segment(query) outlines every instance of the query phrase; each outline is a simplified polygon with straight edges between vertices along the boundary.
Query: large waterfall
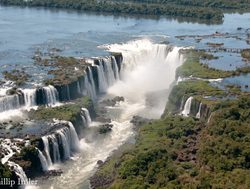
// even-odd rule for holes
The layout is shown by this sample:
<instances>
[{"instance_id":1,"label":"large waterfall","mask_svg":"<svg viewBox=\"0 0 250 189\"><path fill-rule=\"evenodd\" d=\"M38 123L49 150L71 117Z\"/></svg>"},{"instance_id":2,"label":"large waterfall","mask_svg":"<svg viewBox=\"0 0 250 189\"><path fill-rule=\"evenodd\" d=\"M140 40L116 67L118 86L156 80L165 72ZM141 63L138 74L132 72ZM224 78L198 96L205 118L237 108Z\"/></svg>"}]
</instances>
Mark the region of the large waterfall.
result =
<instances>
[{"instance_id":1,"label":"large waterfall","mask_svg":"<svg viewBox=\"0 0 250 189\"><path fill-rule=\"evenodd\" d=\"M73 84L64 86L62 90L52 86L48 86L37 89L26 89L21 90L21 94L15 95L20 99L19 105L10 106L10 109L15 109L19 107L27 109L27 108L39 105L45 105L50 106L55 105L59 100L71 100L82 95L88 95L94 100L98 100L100 94L105 95L106 92L108 97L122 96L125 100L116 104L114 107L107 107L111 117L112 132L104 136L98 136L90 132L95 126L90 117L88 110L84 108L81 109L81 115L82 121L87 127L86 131L91 133L89 136L84 132L85 138L79 141L76 131L72 123L68 122L63 122L65 125L49 133L42 137L43 148L37 149L42 168L45 172L52 169L57 165L64 171L63 176L64 180L57 177L45 184L42 188L47 188L52 185L55 188L65 188L78 186L83 182L87 181L93 170L98 160L104 161L112 152L134 135L133 125L130 121L134 115L146 116L148 118L159 118L164 109L172 83L175 81L175 69L183 63L183 57L179 52L180 48L164 44L157 44L147 39L133 41L123 44L106 45L105 48L112 52L121 53L123 60L121 64L117 62L118 58L112 56L103 58L93 59L85 71L85 75ZM66 160L72 157L78 151L76 161L68 161L62 164Z\"/></svg>"},{"instance_id":2,"label":"large waterfall","mask_svg":"<svg viewBox=\"0 0 250 189\"><path fill-rule=\"evenodd\" d=\"M147 117L159 118L163 111L168 97L168 92L171 88L171 84L175 81L175 69L183 63L183 58L179 52L180 48L162 44L156 44L147 39L128 42L124 44L105 45L104 47L113 52L122 53L123 61L120 67L116 67L111 63L115 61L113 58L100 60L95 62L96 71L98 74L98 78L93 78L98 80L98 86L95 88L101 92L107 91L107 98L117 96L121 96L126 99L111 107L107 107L108 113L111 117L112 131L104 136L95 135L90 131L96 127L96 123L91 124L89 128L89 135L85 132L85 138L80 140L81 150L76 161L72 162L68 162L61 168L65 171L62 176L65 179L56 178L51 182L46 183L41 187L66 188L89 188L88 183L89 176L92 174L98 160L104 161L112 152L134 135L133 125L130 121L134 115L143 115ZM83 122L88 122L87 116L82 108L82 116ZM157 94L162 94L160 98L156 98ZM111 65L111 67L106 66Z\"/></svg>"},{"instance_id":3,"label":"large waterfall","mask_svg":"<svg viewBox=\"0 0 250 189\"><path fill-rule=\"evenodd\" d=\"M146 104L146 96L152 93L158 92L170 89L171 85L175 80L175 72L176 68L180 66L183 62L183 57L178 51L182 48L163 44L155 44L147 39L132 41L125 44L115 44L106 46L109 51L113 52L122 53L123 57L123 60L121 72L121 79L117 82L110 88L108 92L117 96L123 96L131 102L135 102L139 103L143 106L147 105ZM151 107L153 117L154 116L159 117L163 111L167 98L166 94L158 97L158 99L154 98L158 102Z\"/></svg>"}]
</instances>

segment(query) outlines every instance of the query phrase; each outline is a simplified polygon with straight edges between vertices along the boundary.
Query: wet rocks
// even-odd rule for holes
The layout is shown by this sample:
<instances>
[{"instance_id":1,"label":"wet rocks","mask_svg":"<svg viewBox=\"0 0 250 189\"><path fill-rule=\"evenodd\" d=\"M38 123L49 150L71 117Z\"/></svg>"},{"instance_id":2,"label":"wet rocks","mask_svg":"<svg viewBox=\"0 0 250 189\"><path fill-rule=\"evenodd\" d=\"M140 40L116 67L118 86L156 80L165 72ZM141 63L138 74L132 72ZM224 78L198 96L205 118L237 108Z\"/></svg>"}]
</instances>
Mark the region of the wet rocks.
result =
<instances>
[{"instance_id":1,"label":"wet rocks","mask_svg":"<svg viewBox=\"0 0 250 189\"><path fill-rule=\"evenodd\" d=\"M98 166L100 166L104 164L105 163L101 160L98 160L97 163Z\"/></svg>"},{"instance_id":2,"label":"wet rocks","mask_svg":"<svg viewBox=\"0 0 250 189\"><path fill-rule=\"evenodd\" d=\"M122 102L126 99L123 98L125 97L117 96L112 99L108 99L101 102L103 105L108 106L114 106L117 104L115 103Z\"/></svg>"},{"instance_id":3,"label":"wet rocks","mask_svg":"<svg viewBox=\"0 0 250 189\"><path fill-rule=\"evenodd\" d=\"M105 125L101 125L99 129L99 134L105 134L112 131L113 125L111 124L103 124Z\"/></svg>"}]
</instances>

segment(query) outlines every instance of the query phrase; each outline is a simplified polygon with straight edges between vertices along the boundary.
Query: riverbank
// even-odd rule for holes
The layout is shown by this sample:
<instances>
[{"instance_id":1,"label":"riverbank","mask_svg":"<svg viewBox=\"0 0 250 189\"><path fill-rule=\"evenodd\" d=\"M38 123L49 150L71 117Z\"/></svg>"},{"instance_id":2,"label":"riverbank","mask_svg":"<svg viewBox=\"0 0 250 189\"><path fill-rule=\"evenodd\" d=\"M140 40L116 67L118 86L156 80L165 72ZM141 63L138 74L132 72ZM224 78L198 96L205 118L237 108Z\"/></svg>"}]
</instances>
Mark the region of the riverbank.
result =
<instances>
[{"instance_id":1,"label":"riverbank","mask_svg":"<svg viewBox=\"0 0 250 189\"><path fill-rule=\"evenodd\" d=\"M3 5L31 6L36 7L42 7L59 8L80 10L96 12L104 13L121 14L143 15L164 16L172 16L186 18L193 18L201 20L206 20L212 23L221 23L224 17L223 13L227 11L240 11L249 12L250 8L247 3L248 2L242 1L236 4L226 1L220 2L216 4L218 6L214 6L210 1L200 2L192 1L188 3L184 1L173 2L175 1L164 2L164 3L157 1L152 2L148 1L111 1L89 1L83 0L79 2L71 1L46 1L46 2L38 0L28 1L8 0L4 0L0 2Z\"/></svg>"},{"instance_id":2,"label":"riverbank","mask_svg":"<svg viewBox=\"0 0 250 189\"><path fill-rule=\"evenodd\" d=\"M226 72L207 68L204 68L202 64L196 61L191 61L189 57L184 64L177 70L177 76L191 78L188 80L180 80L177 85L173 88L168 100L165 111L161 119L137 126L139 129L135 145L122 151L115 152L114 155L101 165L96 173L90 180L92 188L204 188L249 188L249 152L248 147L250 144L249 116L250 100L249 92L244 92L235 86L228 86L227 90L223 90L212 85L212 83L221 76L230 76L230 72ZM198 64L189 69L185 69L191 64ZM190 57L194 57L193 51ZM201 75L204 79L197 77Z\"/></svg>"}]
</instances>

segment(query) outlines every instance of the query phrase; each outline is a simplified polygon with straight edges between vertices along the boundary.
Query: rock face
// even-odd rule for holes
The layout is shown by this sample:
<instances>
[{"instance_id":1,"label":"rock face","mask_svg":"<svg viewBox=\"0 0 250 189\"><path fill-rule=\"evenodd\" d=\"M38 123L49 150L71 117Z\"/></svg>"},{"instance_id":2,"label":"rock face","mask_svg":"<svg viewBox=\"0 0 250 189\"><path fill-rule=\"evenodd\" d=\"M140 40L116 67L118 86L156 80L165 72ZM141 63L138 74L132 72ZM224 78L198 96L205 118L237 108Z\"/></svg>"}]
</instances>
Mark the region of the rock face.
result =
<instances>
[{"instance_id":1,"label":"rock face","mask_svg":"<svg viewBox=\"0 0 250 189\"><path fill-rule=\"evenodd\" d=\"M100 125L99 132L101 134L105 134L112 131L113 125L111 124L105 124L101 126Z\"/></svg>"},{"instance_id":2,"label":"rock face","mask_svg":"<svg viewBox=\"0 0 250 189\"><path fill-rule=\"evenodd\" d=\"M106 106L114 106L117 104L115 103L122 102L125 100L124 97L117 96L112 99L108 99L101 102L103 104Z\"/></svg>"}]
</instances>

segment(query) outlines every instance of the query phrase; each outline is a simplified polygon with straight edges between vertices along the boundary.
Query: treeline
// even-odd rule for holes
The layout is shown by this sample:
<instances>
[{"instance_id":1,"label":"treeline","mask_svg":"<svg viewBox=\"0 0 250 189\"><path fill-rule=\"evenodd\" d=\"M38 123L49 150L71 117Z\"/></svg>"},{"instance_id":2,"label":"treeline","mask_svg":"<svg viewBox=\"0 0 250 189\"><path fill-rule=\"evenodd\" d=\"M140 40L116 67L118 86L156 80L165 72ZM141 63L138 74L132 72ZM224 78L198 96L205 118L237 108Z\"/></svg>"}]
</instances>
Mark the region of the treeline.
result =
<instances>
[{"instance_id":1,"label":"treeline","mask_svg":"<svg viewBox=\"0 0 250 189\"><path fill-rule=\"evenodd\" d=\"M240 10L250 11L250 0L125 0L131 2L148 3L152 4L153 3L166 5L164 4L171 4L189 6L208 7L219 9L223 9ZM124 3L124 0L116 0L119 1L123 1Z\"/></svg>"},{"instance_id":2,"label":"treeline","mask_svg":"<svg viewBox=\"0 0 250 189\"><path fill-rule=\"evenodd\" d=\"M223 12L218 9L214 9L206 7L186 6L185 4L171 3L170 0L163 3L161 1L157 0L155 2L151 1L149 4L146 0L136 1L125 1L105 0L107 1L99 0L39 0L25 1L15 0L1 0L0 4L5 5L33 6L51 7L56 8L61 8L81 10L99 12L105 12L115 14L125 13L126 14L150 15L165 16L175 16L182 17L195 18L209 20L213 20L222 21L223 17Z\"/></svg>"}]
</instances>

